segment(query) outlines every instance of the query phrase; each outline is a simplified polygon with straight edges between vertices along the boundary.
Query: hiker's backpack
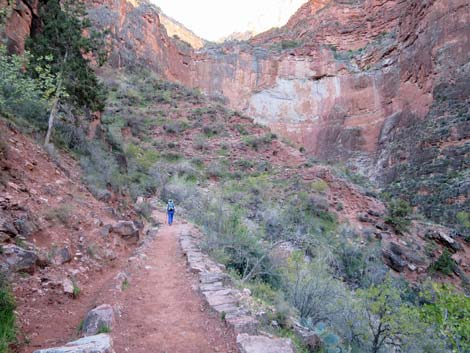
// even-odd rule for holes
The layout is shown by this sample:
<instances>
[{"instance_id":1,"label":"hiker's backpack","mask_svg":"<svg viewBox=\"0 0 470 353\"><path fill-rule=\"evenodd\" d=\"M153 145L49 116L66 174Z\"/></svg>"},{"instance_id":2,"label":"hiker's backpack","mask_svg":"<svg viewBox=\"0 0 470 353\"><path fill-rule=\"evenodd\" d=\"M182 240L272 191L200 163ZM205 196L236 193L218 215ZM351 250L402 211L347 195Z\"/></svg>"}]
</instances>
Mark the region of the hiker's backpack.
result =
<instances>
[{"instance_id":1,"label":"hiker's backpack","mask_svg":"<svg viewBox=\"0 0 470 353\"><path fill-rule=\"evenodd\" d=\"M174 203L173 202L169 202L168 205L168 211L174 211L175 209Z\"/></svg>"}]
</instances>

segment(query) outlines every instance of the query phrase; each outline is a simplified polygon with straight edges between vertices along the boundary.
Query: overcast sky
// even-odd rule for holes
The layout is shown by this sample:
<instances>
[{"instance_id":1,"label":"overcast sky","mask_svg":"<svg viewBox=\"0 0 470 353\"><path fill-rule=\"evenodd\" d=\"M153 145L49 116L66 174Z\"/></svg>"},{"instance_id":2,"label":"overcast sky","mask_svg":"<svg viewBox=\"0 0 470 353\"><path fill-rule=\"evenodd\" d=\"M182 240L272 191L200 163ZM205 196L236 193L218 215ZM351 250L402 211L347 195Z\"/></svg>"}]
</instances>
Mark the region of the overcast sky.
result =
<instances>
[{"instance_id":1,"label":"overcast sky","mask_svg":"<svg viewBox=\"0 0 470 353\"><path fill-rule=\"evenodd\" d=\"M204 39L211 40L216 40L226 36L234 32L243 32L248 30L263 31L272 27L285 24L289 18L306 0L151 0L156 5L161 8L164 13L180 22Z\"/></svg>"}]
</instances>

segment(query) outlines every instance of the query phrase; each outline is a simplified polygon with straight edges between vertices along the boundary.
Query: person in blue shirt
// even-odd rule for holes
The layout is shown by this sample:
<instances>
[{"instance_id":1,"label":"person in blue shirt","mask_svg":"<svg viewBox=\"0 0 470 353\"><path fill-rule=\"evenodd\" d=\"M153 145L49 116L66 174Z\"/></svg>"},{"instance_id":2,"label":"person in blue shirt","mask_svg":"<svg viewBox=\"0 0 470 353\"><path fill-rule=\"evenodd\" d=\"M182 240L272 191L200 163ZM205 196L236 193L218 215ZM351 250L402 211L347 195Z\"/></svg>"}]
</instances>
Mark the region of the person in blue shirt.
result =
<instances>
[{"instance_id":1,"label":"person in blue shirt","mask_svg":"<svg viewBox=\"0 0 470 353\"><path fill-rule=\"evenodd\" d=\"M169 198L167 206L168 223L170 226L172 225L175 211L175 207L174 202L171 198L170 200Z\"/></svg>"}]
</instances>

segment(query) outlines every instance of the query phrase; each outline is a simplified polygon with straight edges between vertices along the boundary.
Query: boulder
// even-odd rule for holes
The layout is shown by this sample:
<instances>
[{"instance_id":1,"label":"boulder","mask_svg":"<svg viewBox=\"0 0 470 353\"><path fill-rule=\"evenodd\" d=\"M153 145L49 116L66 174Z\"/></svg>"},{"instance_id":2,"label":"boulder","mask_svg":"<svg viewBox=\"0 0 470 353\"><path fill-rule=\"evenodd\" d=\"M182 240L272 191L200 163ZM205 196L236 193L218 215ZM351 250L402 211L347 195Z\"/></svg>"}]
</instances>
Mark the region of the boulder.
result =
<instances>
[{"instance_id":1,"label":"boulder","mask_svg":"<svg viewBox=\"0 0 470 353\"><path fill-rule=\"evenodd\" d=\"M35 251L27 250L18 246L11 244L3 245L3 257L5 258L5 262L7 270L12 271L32 273L35 271L37 260L38 262L38 256Z\"/></svg>"},{"instance_id":2,"label":"boulder","mask_svg":"<svg viewBox=\"0 0 470 353\"><path fill-rule=\"evenodd\" d=\"M55 257L54 258L54 263L58 265L62 265L62 264L71 262L72 260L72 256L68 247L64 247L59 249Z\"/></svg>"},{"instance_id":3,"label":"boulder","mask_svg":"<svg viewBox=\"0 0 470 353\"><path fill-rule=\"evenodd\" d=\"M90 336L95 335L101 331L99 330L111 330L113 326L115 321L114 316L114 312L112 306L107 304L104 304L99 306L88 312L85 318L83 323L83 327L82 331L85 336Z\"/></svg>"},{"instance_id":4,"label":"boulder","mask_svg":"<svg viewBox=\"0 0 470 353\"><path fill-rule=\"evenodd\" d=\"M63 292L66 294L73 295L74 293L74 285L72 281L68 278L67 278L62 281Z\"/></svg>"},{"instance_id":5,"label":"boulder","mask_svg":"<svg viewBox=\"0 0 470 353\"><path fill-rule=\"evenodd\" d=\"M433 239L442 244L450 249L454 252L456 252L462 249L462 247L460 243L459 243L454 239L453 239L451 235L446 234L443 231L435 229L428 229L425 235L428 238Z\"/></svg>"},{"instance_id":6,"label":"boulder","mask_svg":"<svg viewBox=\"0 0 470 353\"><path fill-rule=\"evenodd\" d=\"M2 211L0 211L0 233L3 233L11 237L15 237L18 233L13 220L6 212Z\"/></svg>"},{"instance_id":7,"label":"boulder","mask_svg":"<svg viewBox=\"0 0 470 353\"><path fill-rule=\"evenodd\" d=\"M407 265L407 262L403 259L402 259L400 255L393 252L392 250L388 249L383 249L382 252L383 258L384 256L385 261L389 267L398 272L403 272L403 271Z\"/></svg>"},{"instance_id":8,"label":"boulder","mask_svg":"<svg viewBox=\"0 0 470 353\"><path fill-rule=\"evenodd\" d=\"M99 334L101 335L91 336L85 337L75 341L68 343L62 347L53 348L37 350L32 353L116 353L112 347L112 340L110 336L106 334Z\"/></svg>"},{"instance_id":9,"label":"boulder","mask_svg":"<svg viewBox=\"0 0 470 353\"><path fill-rule=\"evenodd\" d=\"M112 228L113 232L119 235L124 239L137 242L139 239L139 230L132 221L120 221Z\"/></svg>"},{"instance_id":10,"label":"boulder","mask_svg":"<svg viewBox=\"0 0 470 353\"><path fill-rule=\"evenodd\" d=\"M111 224L105 224L100 230L100 235L103 237L108 237L111 232L113 228Z\"/></svg>"},{"instance_id":11,"label":"boulder","mask_svg":"<svg viewBox=\"0 0 470 353\"><path fill-rule=\"evenodd\" d=\"M251 336L247 334L239 334L237 337L237 346L241 353L296 353L292 343L290 339L271 338L264 336Z\"/></svg>"}]
</instances>

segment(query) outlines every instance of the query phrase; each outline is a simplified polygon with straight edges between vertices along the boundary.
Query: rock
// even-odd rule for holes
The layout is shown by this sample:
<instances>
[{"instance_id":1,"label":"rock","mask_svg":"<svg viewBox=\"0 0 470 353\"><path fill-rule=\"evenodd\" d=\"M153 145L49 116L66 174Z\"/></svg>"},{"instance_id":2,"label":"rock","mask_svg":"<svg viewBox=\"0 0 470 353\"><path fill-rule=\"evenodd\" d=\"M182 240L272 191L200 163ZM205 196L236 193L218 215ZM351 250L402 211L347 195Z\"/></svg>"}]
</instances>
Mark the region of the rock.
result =
<instances>
[{"instance_id":1,"label":"rock","mask_svg":"<svg viewBox=\"0 0 470 353\"><path fill-rule=\"evenodd\" d=\"M426 238L433 239L439 242L450 249L454 252L456 252L462 249L462 247L460 243L459 243L449 235L445 234L445 232L441 230L435 229L428 229L425 234Z\"/></svg>"},{"instance_id":2,"label":"rock","mask_svg":"<svg viewBox=\"0 0 470 353\"><path fill-rule=\"evenodd\" d=\"M124 239L137 242L139 239L139 230L132 221L119 221L114 227L113 225L112 231L119 235Z\"/></svg>"},{"instance_id":3,"label":"rock","mask_svg":"<svg viewBox=\"0 0 470 353\"><path fill-rule=\"evenodd\" d=\"M296 334L301 339L303 344L309 349L309 352L318 352L322 346L322 342L320 338L317 334L310 330L300 325L298 322L294 321L293 328L293 330Z\"/></svg>"},{"instance_id":4,"label":"rock","mask_svg":"<svg viewBox=\"0 0 470 353\"><path fill-rule=\"evenodd\" d=\"M25 272L30 273L34 273L38 257L37 253L35 251L27 250L15 245L10 244L8 245L3 245L3 255L5 259L6 266L9 271Z\"/></svg>"},{"instance_id":5,"label":"rock","mask_svg":"<svg viewBox=\"0 0 470 353\"><path fill-rule=\"evenodd\" d=\"M251 336L247 334L239 334L237 337L237 346L239 349L240 353L296 353L292 343L290 339L271 338L264 336Z\"/></svg>"},{"instance_id":6,"label":"rock","mask_svg":"<svg viewBox=\"0 0 470 353\"><path fill-rule=\"evenodd\" d=\"M371 216L376 217L380 217L384 215L382 214L381 213L371 209L370 209L366 212Z\"/></svg>"},{"instance_id":7,"label":"rock","mask_svg":"<svg viewBox=\"0 0 470 353\"><path fill-rule=\"evenodd\" d=\"M84 320L83 327L83 335L88 336L96 335L101 330L112 330L115 320L112 305L104 304L99 306L88 312Z\"/></svg>"},{"instance_id":8,"label":"rock","mask_svg":"<svg viewBox=\"0 0 470 353\"><path fill-rule=\"evenodd\" d=\"M74 295L74 285L72 281L68 278L67 278L62 281L63 292L66 294L73 295Z\"/></svg>"},{"instance_id":9,"label":"rock","mask_svg":"<svg viewBox=\"0 0 470 353\"><path fill-rule=\"evenodd\" d=\"M104 225L100 230L100 235L104 237L108 237L111 232L113 228L111 224L106 224L108 225Z\"/></svg>"},{"instance_id":10,"label":"rock","mask_svg":"<svg viewBox=\"0 0 470 353\"><path fill-rule=\"evenodd\" d=\"M405 268L407 264L407 262L400 257L401 256L388 249L383 249L382 252L383 258L384 256L385 261L389 267L398 272L402 272Z\"/></svg>"},{"instance_id":11,"label":"rock","mask_svg":"<svg viewBox=\"0 0 470 353\"><path fill-rule=\"evenodd\" d=\"M53 348L45 349L38 350L32 353L116 353L112 347L112 341L111 337L107 334L100 334L95 336L90 336L82 338L76 341L71 342L62 347Z\"/></svg>"},{"instance_id":12,"label":"rock","mask_svg":"<svg viewBox=\"0 0 470 353\"><path fill-rule=\"evenodd\" d=\"M4 211L0 211L0 232L9 235L10 237L14 237L19 234L14 224L14 222L11 216L5 212Z\"/></svg>"},{"instance_id":13,"label":"rock","mask_svg":"<svg viewBox=\"0 0 470 353\"><path fill-rule=\"evenodd\" d=\"M60 249L59 250L57 254L54 259L54 263L58 265L62 265L62 264L71 262L72 260L72 256L70 251L68 247L64 247Z\"/></svg>"},{"instance_id":14,"label":"rock","mask_svg":"<svg viewBox=\"0 0 470 353\"><path fill-rule=\"evenodd\" d=\"M106 202L106 203L110 201L112 197L112 193L110 191L102 189L103 190L98 190L96 193L96 198L100 201Z\"/></svg>"}]
</instances>

